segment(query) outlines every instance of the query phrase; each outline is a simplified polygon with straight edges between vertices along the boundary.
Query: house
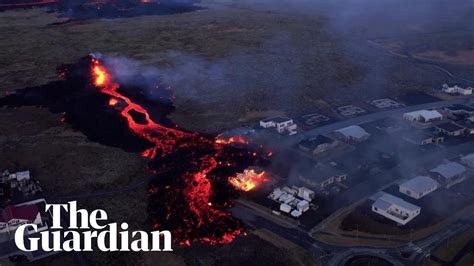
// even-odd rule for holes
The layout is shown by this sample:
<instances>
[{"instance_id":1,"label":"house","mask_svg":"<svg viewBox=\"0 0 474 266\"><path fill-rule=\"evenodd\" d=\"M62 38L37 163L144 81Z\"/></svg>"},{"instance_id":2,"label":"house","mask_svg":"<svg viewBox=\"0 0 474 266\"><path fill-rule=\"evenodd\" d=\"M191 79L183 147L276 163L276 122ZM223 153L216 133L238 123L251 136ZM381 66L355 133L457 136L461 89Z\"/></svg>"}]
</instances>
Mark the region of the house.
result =
<instances>
[{"instance_id":1,"label":"house","mask_svg":"<svg viewBox=\"0 0 474 266\"><path fill-rule=\"evenodd\" d=\"M445 111L453 115L467 115L469 116L474 114L474 108L471 107L466 105L460 104L456 104L448 106L447 106L443 108Z\"/></svg>"},{"instance_id":2,"label":"house","mask_svg":"<svg viewBox=\"0 0 474 266\"><path fill-rule=\"evenodd\" d=\"M444 142L444 137L437 134L433 134L432 130L431 129L419 130L414 129L415 131L408 132L408 133L403 136L403 139L408 142L413 144L422 146L423 145L434 144L438 144Z\"/></svg>"},{"instance_id":3,"label":"house","mask_svg":"<svg viewBox=\"0 0 474 266\"><path fill-rule=\"evenodd\" d=\"M318 136L305 139L301 141L300 140L299 147L300 149L306 152L310 152L314 155L319 154L323 152L331 149L338 145L338 141L328 137L322 135L318 135Z\"/></svg>"},{"instance_id":4,"label":"house","mask_svg":"<svg viewBox=\"0 0 474 266\"><path fill-rule=\"evenodd\" d=\"M268 118L260 121L260 126L264 128L270 128L275 127L278 133L283 133L287 130L289 135L293 135L297 133L296 130L297 126L293 121L292 119L285 117L271 117L273 118Z\"/></svg>"},{"instance_id":5,"label":"house","mask_svg":"<svg viewBox=\"0 0 474 266\"><path fill-rule=\"evenodd\" d=\"M441 184L448 188L465 180L466 178L466 167L458 163L454 162L447 161L430 170L430 172L439 182Z\"/></svg>"},{"instance_id":6,"label":"house","mask_svg":"<svg viewBox=\"0 0 474 266\"><path fill-rule=\"evenodd\" d=\"M299 170L298 179L303 183L309 187L315 189L319 191L323 190L330 185L337 182L341 182L347 179L347 175L336 168L332 167L332 166L321 163L317 163L308 169L308 168L303 167Z\"/></svg>"},{"instance_id":7,"label":"house","mask_svg":"<svg viewBox=\"0 0 474 266\"><path fill-rule=\"evenodd\" d=\"M409 121L414 122L418 122L425 123L442 120L443 119L443 115L437 111L435 110L419 110L417 111L409 112L403 114L403 118Z\"/></svg>"},{"instance_id":8,"label":"house","mask_svg":"<svg viewBox=\"0 0 474 266\"><path fill-rule=\"evenodd\" d=\"M466 166L473 168L474 168L474 153L470 153L472 154L469 154L465 156L461 157L460 162Z\"/></svg>"},{"instance_id":9,"label":"house","mask_svg":"<svg viewBox=\"0 0 474 266\"><path fill-rule=\"evenodd\" d=\"M464 127L465 127L465 134L468 135L473 135L474 133L474 123L464 123L460 124Z\"/></svg>"},{"instance_id":10,"label":"house","mask_svg":"<svg viewBox=\"0 0 474 266\"><path fill-rule=\"evenodd\" d=\"M429 177L425 176L417 176L399 185L399 190L400 192L409 196L416 199L419 199L436 190L439 186L439 185L436 181Z\"/></svg>"},{"instance_id":11,"label":"house","mask_svg":"<svg viewBox=\"0 0 474 266\"><path fill-rule=\"evenodd\" d=\"M467 95L471 95L473 90L471 87L468 87L464 88L457 85L455 85L451 86L447 84L443 84L442 89L442 91L448 94L454 94Z\"/></svg>"},{"instance_id":12,"label":"house","mask_svg":"<svg viewBox=\"0 0 474 266\"><path fill-rule=\"evenodd\" d=\"M336 130L335 132L340 135L343 139L352 141L361 142L367 140L370 136L371 135L362 128L362 127L356 125L352 125L347 127Z\"/></svg>"},{"instance_id":13,"label":"house","mask_svg":"<svg viewBox=\"0 0 474 266\"><path fill-rule=\"evenodd\" d=\"M456 123L452 122L447 122L445 123L444 123L437 125L436 126L437 131L446 135L451 136L459 136L464 134L465 128L462 126Z\"/></svg>"},{"instance_id":14,"label":"house","mask_svg":"<svg viewBox=\"0 0 474 266\"><path fill-rule=\"evenodd\" d=\"M404 225L412 220L420 214L421 208L417 206L405 201L402 199L389 194L385 193L377 199L372 205L372 211L381 215L399 224Z\"/></svg>"}]
</instances>

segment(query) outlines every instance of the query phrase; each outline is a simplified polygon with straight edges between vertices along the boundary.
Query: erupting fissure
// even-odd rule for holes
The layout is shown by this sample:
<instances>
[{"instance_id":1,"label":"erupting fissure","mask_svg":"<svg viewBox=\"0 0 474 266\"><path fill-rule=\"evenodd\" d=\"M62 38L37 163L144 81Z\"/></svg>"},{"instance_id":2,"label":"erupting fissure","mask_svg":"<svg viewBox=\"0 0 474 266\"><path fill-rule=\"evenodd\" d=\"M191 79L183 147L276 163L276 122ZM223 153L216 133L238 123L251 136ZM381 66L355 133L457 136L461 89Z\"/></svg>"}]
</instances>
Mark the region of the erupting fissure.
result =
<instances>
[{"instance_id":1,"label":"erupting fissure","mask_svg":"<svg viewBox=\"0 0 474 266\"><path fill-rule=\"evenodd\" d=\"M226 197L218 196L223 193L213 186L219 184L216 179L225 180L225 185L220 184L222 190L229 189L228 176L220 176L224 173L236 174L224 171L214 174L221 167L235 167L234 161L244 157L254 159L253 153L248 153L240 150L229 155L224 144L196 133L191 133L175 128L166 127L153 121L148 111L142 106L120 92L118 83L114 82L113 77L99 59L91 58L91 73L94 85L101 93L110 96L108 103L118 109L122 117L127 121L128 127L134 134L151 142L153 147L144 151L142 155L150 159L151 170L157 173L164 173L156 178L163 177L163 181L157 179L157 182L166 182L168 176L179 175L171 184L163 184L151 185L148 196L159 201L167 201L163 210L153 209L149 210L154 229L164 229L171 230L179 244L188 245L194 242L200 242L212 244L229 243L242 232L240 222L224 209L230 207L232 203ZM135 120L131 113L141 114L145 119L139 123ZM170 220L179 220L179 226ZM177 228L163 228L166 226L171 226ZM180 158L178 154L185 154ZM184 162L176 162L182 159Z\"/></svg>"}]
</instances>

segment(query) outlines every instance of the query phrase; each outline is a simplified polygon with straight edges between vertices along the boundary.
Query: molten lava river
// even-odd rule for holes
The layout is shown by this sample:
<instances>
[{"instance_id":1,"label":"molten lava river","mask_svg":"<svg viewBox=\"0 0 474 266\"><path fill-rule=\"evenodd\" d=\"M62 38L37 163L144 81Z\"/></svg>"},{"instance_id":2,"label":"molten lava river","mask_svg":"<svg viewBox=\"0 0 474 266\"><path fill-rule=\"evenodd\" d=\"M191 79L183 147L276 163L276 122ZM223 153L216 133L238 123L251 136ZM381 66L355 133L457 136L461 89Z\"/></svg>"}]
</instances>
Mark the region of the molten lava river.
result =
<instances>
[{"instance_id":1,"label":"molten lava river","mask_svg":"<svg viewBox=\"0 0 474 266\"><path fill-rule=\"evenodd\" d=\"M218 141L213 137L181 129L165 117L173 110L171 90L165 86L156 86L154 93L160 95L157 100L150 100L140 88L119 84L104 62L92 57L86 57L76 64L59 67L59 74L64 79L37 87L26 88L6 97L0 99L0 106L14 106L31 105L45 107L56 113L63 113L61 121L71 124L73 128L82 132L90 139L106 145L119 147L130 152L139 152L149 160L148 165L152 177L148 187L148 215L154 230L171 230L175 241L182 245L189 245L196 242L212 244L222 244L231 242L243 231L241 222L230 214L226 209L232 206L239 193L235 185L235 177L249 166L266 163L268 157L257 149L252 149L248 144L237 147L226 142ZM247 185L239 190L247 190L259 184Z\"/></svg>"}]
</instances>

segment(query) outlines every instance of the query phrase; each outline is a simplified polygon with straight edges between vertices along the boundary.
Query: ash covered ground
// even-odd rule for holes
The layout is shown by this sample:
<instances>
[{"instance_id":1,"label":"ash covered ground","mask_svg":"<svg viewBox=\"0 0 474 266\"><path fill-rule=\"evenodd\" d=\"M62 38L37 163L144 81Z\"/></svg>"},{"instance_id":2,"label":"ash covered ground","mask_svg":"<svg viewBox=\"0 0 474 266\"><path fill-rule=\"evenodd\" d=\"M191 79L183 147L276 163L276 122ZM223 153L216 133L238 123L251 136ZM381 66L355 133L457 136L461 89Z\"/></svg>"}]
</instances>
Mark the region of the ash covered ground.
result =
<instances>
[{"instance_id":1,"label":"ash covered ground","mask_svg":"<svg viewBox=\"0 0 474 266\"><path fill-rule=\"evenodd\" d=\"M401 23L399 14L404 12L403 5L394 5L394 14L375 26L372 22L383 13L380 9L354 10L343 6L315 5L307 9L308 1L280 1L276 4L271 1L218 1L202 1L203 10L165 16L142 16L127 18L78 20L66 23L54 13L46 13L44 9L12 10L0 13L0 94L7 95L18 89L46 84L57 79L56 67L63 64L73 63L89 53L98 51L109 56L133 59L142 67L153 66L173 89L176 109L169 118L185 129L211 133L250 122L277 112L292 114L319 109L330 109L331 105L404 94L415 91L427 91L451 79L441 72L425 64L416 64L404 55L404 50L444 67L461 77L468 78L474 75L472 55L472 8L467 0L453 6L450 1L437 2L437 6L422 0L410 7L414 10L428 9L423 16ZM129 185L148 176L140 155L90 141L83 134L60 122L60 114L53 114L42 108L23 107L0 110L0 168L29 167L37 174L47 193L54 195L81 194ZM318 263L296 248L275 245L279 240L271 241L255 233L247 238L238 240L229 245L215 247L196 245L189 249L178 249L177 255L171 255L125 254L114 256L101 254L85 255L86 259L96 263L150 263L158 259L179 265L186 263L191 265L228 263L231 257L236 264L249 263L249 258L260 257L261 263L312 264ZM133 229L147 227L145 190L132 193L82 201L83 206L108 209L113 219L129 221ZM43 262L49 264L73 262L74 256L62 255Z\"/></svg>"}]
</instances>

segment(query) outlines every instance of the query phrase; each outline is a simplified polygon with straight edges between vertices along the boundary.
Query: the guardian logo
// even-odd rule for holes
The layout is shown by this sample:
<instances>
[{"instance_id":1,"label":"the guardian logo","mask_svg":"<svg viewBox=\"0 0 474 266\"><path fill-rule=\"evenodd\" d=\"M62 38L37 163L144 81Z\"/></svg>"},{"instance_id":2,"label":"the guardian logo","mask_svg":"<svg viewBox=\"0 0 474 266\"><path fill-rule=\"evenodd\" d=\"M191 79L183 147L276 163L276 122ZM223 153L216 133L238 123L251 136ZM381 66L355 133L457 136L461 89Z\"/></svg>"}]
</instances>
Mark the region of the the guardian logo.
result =
<instances>
[{"instance_id":1,"label":"the guardian logo","mask_svg":"<svg viewBox=\"0 0 474 266\"><path fill-rule=\"evenodd\" d=\"M104 210L99 209L95 210L90 213L84 209L77 210L77 204L74 200L65 204L46 204L46 211L50 211L52 216L52 222L51 231L43 231L38 234L38 229L36 224L24 224L18 227L15 233L15 242L17 247L24 252L38 251L41 244L41 250L48 251L93 251L93 242L100 251L172 251L171 243L172 239L170 231L155 231L148 233L144 231L138 231L128 232L128 223L121 223L119 228L118 223L111 223L105 224L108 219L107 214ZM69 214L69 225L65 230L61 224L62 216L62 212ZM25 231L30 233L25 236ZM80 220L80 226L78 226L78 220Z\"/></svg>"}]
</instances>

